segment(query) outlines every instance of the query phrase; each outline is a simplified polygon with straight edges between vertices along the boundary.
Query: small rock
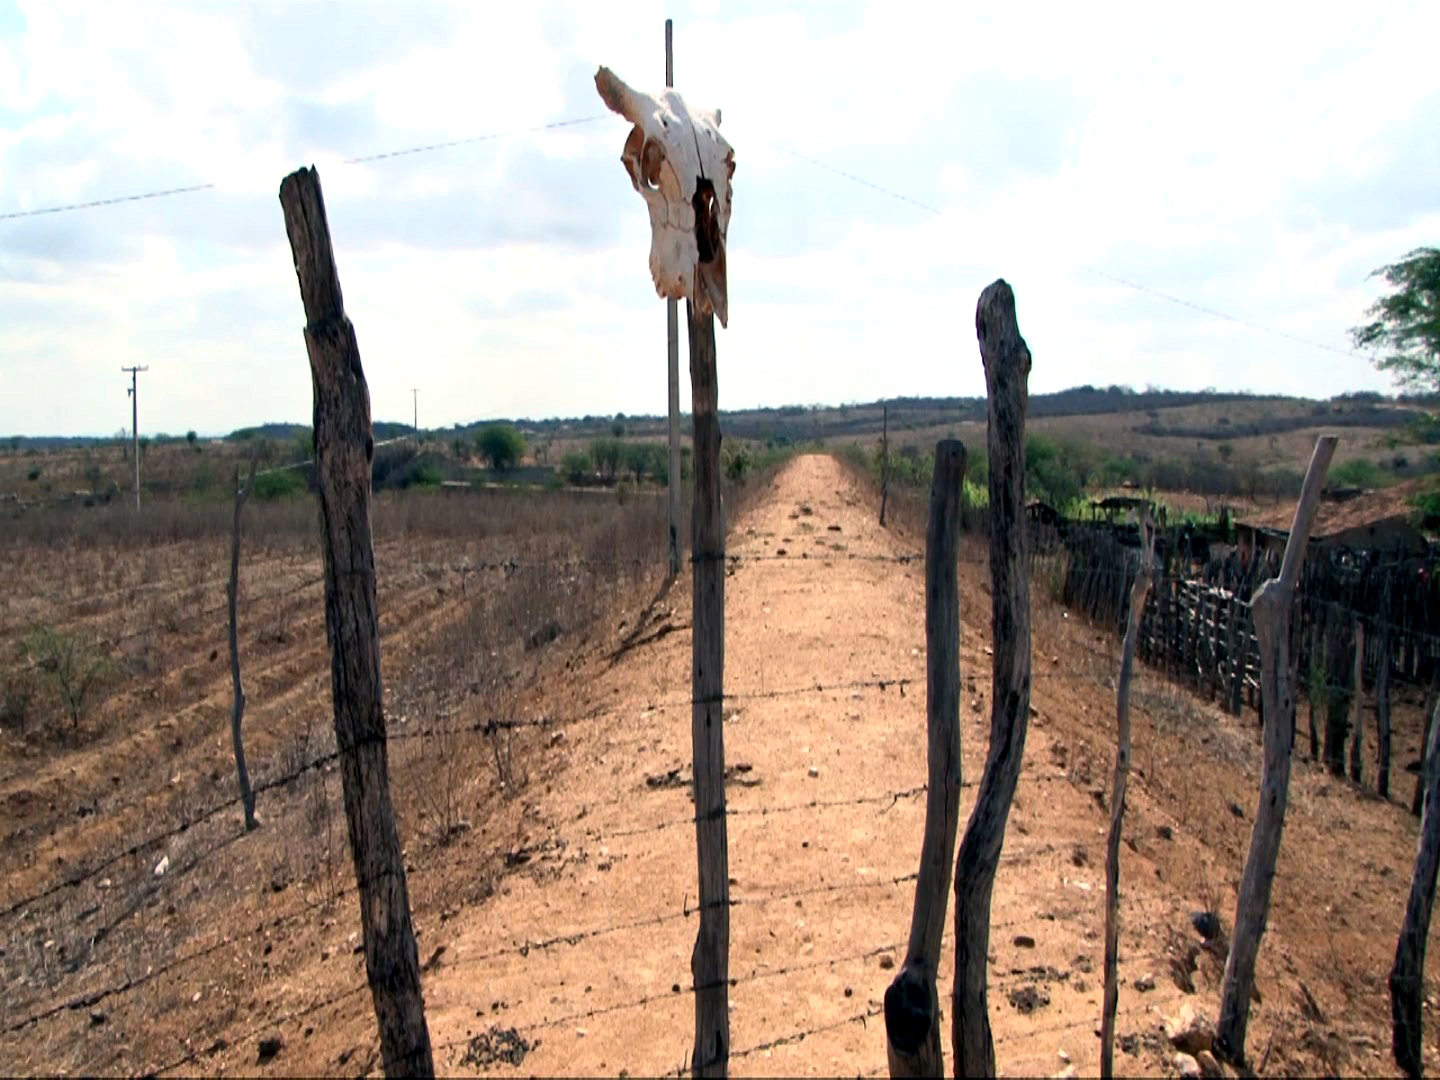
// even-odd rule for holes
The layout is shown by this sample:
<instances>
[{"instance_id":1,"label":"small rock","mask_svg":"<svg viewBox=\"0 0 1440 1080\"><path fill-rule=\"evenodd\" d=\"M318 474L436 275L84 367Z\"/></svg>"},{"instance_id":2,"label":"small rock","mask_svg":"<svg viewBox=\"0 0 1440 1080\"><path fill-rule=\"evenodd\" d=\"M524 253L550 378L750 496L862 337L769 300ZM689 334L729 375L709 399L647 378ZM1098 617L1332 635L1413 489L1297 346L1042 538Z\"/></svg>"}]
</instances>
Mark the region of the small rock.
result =
<instances>
[{"instance_id":1,"label":"small rock","mask_svg":"<svg viewBox=\"0 0 1440 1080\"><path fill-rule=\"evenodd\" d=\"M257 1065L266 1065L278 1055L283 1048L284 1041L282 1036L278 1032L262 1037L258 1043L258 1050Z\"/></svg>"},{"instance_id":2,"label":"small rock","mask_svg":"<svg viewBox=\"0 0 1440 1080\"><path fill-rule=\"evenodd\" d=\"M1070 1056L1067 1051L1062 1048L1058 1052L1059 1059L1064 1063L1069 1063L1071 1060Z\"/></svg>"},{"instance_id":3,"label":"small rock","mask_svg":"<svg viewBox=\"0 0 1440 1080\"><path fill-rule=\"evenodd\" d=\"M112 881L108 878L104 878L99 882L97 887L102 890L107 890L112 888Z\"/></svg>"},{"instance_id":4,"label":"small rock","mask_svg":"<svg viewBox=\"0 0 1440 1080\"><path fill-rule=\"evenodd\" d=\"M1135 989L1139 992L1148 992L1154 990L1155 986L1155 979L1153 974L1148 973L1135 979L1133 984Z\"/></svg>"},{"instance_id":5,"label":"small rock","mask_svg":"<svg viewBox=\"0 0 1440 1080\"><path fill-rule=\"evenodd\" d=\"M1177 1052L1174 1057L1173 1061L1179 1076L1183 1078L1193 1078L1193 1080L1200 1080L1203 1074L1196 1058L1187 1053Z\"/></svg>"},{"instance_id":6,"label":"small rock","mask_svg":"<svg viewBox=\"0 0 1440 1080\"><path fill-rule=\"evenodd\" d=\"M107 1022L107 1016L103 1011L97 1010L92 1010L89 1015L90 1026L101 1026Z\"/></svg>"},{"instance_id":7,"label":"small rock","mask_svg":"<svg viewBox=\"0 0 1440 1080\"><path fill-rule=\"evenodd\" d=\"M1213 940L1220 933L1220 924L1218 916L1214 912L1204 911L1192 913L1191 920L1192 924L1198 933L1207 941Z\"/></svg>"},{"instance_id":8,"label":"small rock","mask_svg":"<svg viewBox=\"0 0 1440 1080\"><path fill-rule=\"evenodd\" d=\"M1023 1015L1028 1015L1037 1009L1050 1004L1050 997L1047 990L1034 984L1026 984L1009 992L1008 998L1012 1006Z\"/></svg>"},{"instance_id":9,"label":"small rock","mask_svg":"<svg viewBox=\"0 0 1440 1080\"><path fill-rule=\"evenodd\" d=\"M818 778L819 774L818 767L812 766L808 768L808 776L811 778Z\"/></svg>"},{"instance_id":10,"label":"small rock","mask_svg":"<svg viewBox=\"0 0 1440 1080\"><path fill-rule=\"evenodd\" d=\"M1229 809L1234 817L1244 820L1244 810L1238 803L1231 801L1228 805Z\"/></svg>"},{"instance_id":11,"label":"small rock","mask_svg":"<svg viewBox=\"0 0 1440 1080\"><path fill-rule=\"evenodd\" d=\"M1036 941L1032 936L1026 935L1016 935L1013 939L1013 944L1019 948L1033 949L1036 945Z\"/></svg>"},{"instance_id":12,"label":"small rock","mask_svg":"<svg viewBox=\"0 0 1440 1080\"><path fill-rule=\"evenodd\" d=\"M1211 1080L1219 1080L1225 1075L1218 1061L1210 1051L1202 1050L1195 1056L1203 1076Z\"/></svg>"},{"instance_id":13,"label":"small rock","mask_svg":"<svg viewBox=\"0 0 1440 1080\"><path fill-rule=\"evenodd\" d=\"M1174 1048L1187 1054L1195 1054L1204 1050L1211 1050L1214 1033L1213 1026L1209 1018L1197 1012L1193 1004L1189 1002L1184 1002L1175 1016L1168 1018L1165 1022L1166 1037ZM1195 1076L1199 1075L1197 1063Z\"/></svg>"},{"instance_id":14,"label":"small rock","mask_svg":"<svg viewBox=\"0 0 1440 1080\"><path fill-rule=\"evenodd\" d=\"M1168 841L1173 840L1173 829L1168 825L1161 824L1155 827L1155 834L1157 838Z\"/></svg>"},{"instance_id":15,"label":"small rock","mask_svg":"<svg viewBox=\"0 0 1440 1080\"><path fill-rule=\"evenodd\" d=\"M153 872L155 877L159 877L164 875L168 871L170 863L167 855L162 857L156 865Z\"/></svg>"},{"instance_id":16,"label":"small rock","mask_svg":"<svg viewBox=\"0 0 1440 1080\"><path fill-rule=\"evenodd\" d=\"M890 970L894 968L895 964L895 959L893 955L888 953L880 954L878 961L879 967L883 970Z\"/></svg>"}]
</instances>

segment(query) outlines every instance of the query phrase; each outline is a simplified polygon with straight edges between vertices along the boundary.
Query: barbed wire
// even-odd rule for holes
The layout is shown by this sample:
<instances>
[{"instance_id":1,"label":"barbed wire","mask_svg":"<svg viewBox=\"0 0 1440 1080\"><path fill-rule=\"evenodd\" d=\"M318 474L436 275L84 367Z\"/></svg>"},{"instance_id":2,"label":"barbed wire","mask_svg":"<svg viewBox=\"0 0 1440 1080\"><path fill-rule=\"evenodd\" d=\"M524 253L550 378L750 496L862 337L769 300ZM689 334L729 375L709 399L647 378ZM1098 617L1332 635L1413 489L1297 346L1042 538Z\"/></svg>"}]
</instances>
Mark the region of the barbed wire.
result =
<instances>
[{"instance_id":1,"label":"barbed wire","mask_svg":"<svg viewBox=\"0 0 1440 1080\"><path fill-rule=\"evenodd\" d=\"M638 703L609 704L566 716L545 714L526 718L490 716L459 725L431 726L386 732L389 743L476 735L488 737L503 731L569 728L626 713L652 713L691 708L697 704L753 703L813 695L821 696L878 688L883 693L894 687L904 698L907 688L921 681L917 676L894 676L827 684L821 683L762 691L732 690L709 702L688 697ZM40 891L0 907L0 917L6 917L66 889L77 887L120 862L157 846L241 804L239 793L210 805L164 829L133 842L85 870L70 874ZM314 757L297 769L259 782L254 788L256 796L287 786L308 775L337 763L341 755L338 749ZM1114 673L1032 670L1031 683L1089 681L1111 690L1119 674ZM1118 666L1118 654L1094 648L1086 642L1067 642L1067 649L1078 649L1109 665ZM1349 683L1324 681L1319 688L1349 692ZM675 827L683 823L678 821L642 827L635 832ZM110 811L116 813L145 804L143 798ZM823 800L812 800L793 809L824 807ZM735 810L734 814L790 812L763 808L757 811ZM1141 677L1165 677L1162 669L1153 669ZM292 593L313 585L313 581L277 594ZM908 797L919 792L912 789L899 793L899 797ZM877 798L895 800L897 793L891 792ZM841 800L830 805L850 805L853 800ZM1318 684L1312 679L1305 684L1312 688Z\"/></svg>"}]
</instances>

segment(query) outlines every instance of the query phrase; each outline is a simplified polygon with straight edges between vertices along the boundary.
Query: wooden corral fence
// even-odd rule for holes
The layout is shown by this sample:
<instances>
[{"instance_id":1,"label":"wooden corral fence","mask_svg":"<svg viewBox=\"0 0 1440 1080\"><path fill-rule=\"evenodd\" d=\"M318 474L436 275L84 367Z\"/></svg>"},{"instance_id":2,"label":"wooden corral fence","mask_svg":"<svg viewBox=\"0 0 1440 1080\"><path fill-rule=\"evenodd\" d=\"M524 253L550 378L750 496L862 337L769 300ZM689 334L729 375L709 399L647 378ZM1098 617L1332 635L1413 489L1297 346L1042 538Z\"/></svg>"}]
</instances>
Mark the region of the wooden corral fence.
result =
<instances>
[{"instance_id":1,"label":"wooden corral fence","mask_svg":"<svg viewBox=\"0 0 1440 1080\"><path fill-rule=\"evenodd\" d=\"M1361 671L1362 691L1397 684L1428 685L1440 666L1440 558L1312 545L1295 590L1291 665L1312 706L1344 710L1334 699L1354 697L1355 670ZM1221 548L1206 562L1195 561L1175 529L1155 555L1154 580L1139 633L1140 659L1239 715L1244 708L1261 710L1259 649L1249 603L1257 586L1277 573L1277 560L1269 556L1242 563L1234 551ZM1125 530L1074 524L1065 529L1060 599L1069 608L1121 633L1126 618L1129 592L1140 565L1141 550ZM1326 757L1333 767L1344 746L1330 745Z\"/></svg>"}]
</instances>

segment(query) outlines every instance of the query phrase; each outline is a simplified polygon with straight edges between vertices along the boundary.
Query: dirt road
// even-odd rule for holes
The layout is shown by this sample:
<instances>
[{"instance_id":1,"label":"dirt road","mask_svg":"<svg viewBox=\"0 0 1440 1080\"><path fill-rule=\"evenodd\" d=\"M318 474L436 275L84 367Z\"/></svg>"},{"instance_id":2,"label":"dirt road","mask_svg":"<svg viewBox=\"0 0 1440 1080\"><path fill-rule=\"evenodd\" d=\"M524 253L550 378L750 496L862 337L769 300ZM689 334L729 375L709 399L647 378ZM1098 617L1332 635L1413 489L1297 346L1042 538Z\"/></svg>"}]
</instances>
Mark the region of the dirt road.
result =
<instances>
[{"instance_id":1,"label":"dirt road","mask_svg":"<svg viewBox=\"0 0 1440 1080\"><path fill-rule=\"evenodd\" d=\"M733 1066L736 1074L851 1074L884 1071L885 1057L880 1001L904 951L922 828L925 773L923 577L922 538L887 532L836 460L802 456L781 474L773 490L733 529L729 552L740 561L727 581L727 762L737 770L729 789L732 890ZM654 1074L683 1066L694 1027L689 965L693 936L696 871L689 803L689 635L679 631L637 648L588 680L590 703L619 704L619 712L556 732L569 764L542 806L551 827L526 843L550 848L533 876L512 878L496 901L450 922L446 954L426 985L429 1016L444 1068L461 1071L471 1035L501 1024L540 1044L523 1060L525 1072ZM1083 1070L1096 1067L1104 816L1088 787L1058 761L1042 719L1032 736L994 901L991 1002L1001 1067L1012 1073L1054 1072L1071 1059ZM976 567L969 567L962 599L966 813L988 741L988 602ZM1153 925L1175 915L1149 898L1130 903L1124 976L1158 970ZM1161 1007L1180 993L1163 977L1155 991L1126 1000L1120 1032L1156 1031ZM688 626L688 597L672 595L645 631ZM1153 1071L1160 1062L1143 1054L1121 1058L1122 1069Z\"/></svg>"}]
</instances>

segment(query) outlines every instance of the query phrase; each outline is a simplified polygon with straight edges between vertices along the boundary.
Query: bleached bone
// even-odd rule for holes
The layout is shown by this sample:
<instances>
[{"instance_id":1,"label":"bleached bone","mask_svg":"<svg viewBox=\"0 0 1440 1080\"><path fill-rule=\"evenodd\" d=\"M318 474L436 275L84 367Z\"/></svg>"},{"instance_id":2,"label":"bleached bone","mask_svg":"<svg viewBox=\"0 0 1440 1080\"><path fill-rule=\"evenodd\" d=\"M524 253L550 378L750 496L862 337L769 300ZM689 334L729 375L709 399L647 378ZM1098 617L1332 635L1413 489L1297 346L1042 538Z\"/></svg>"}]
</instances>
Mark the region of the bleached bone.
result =
<instances>
[{"instance_id":1,"label":"bleached bone","mask_svg":"<svg viewBox=\"0 0 1440 1080\"><path fill-rule=\"evenodd\" d=\"M647 202L652 232L650 267L657 292L661 297L692 300L700 314L713 312L723 326L727 325L728 309L725 247L730 213L735 152L718 131L721 111L689 108L679 94L669 89L656 96L632 89L603 65L594 77L598 91L608 108L635 124L625 143L621 159L636 189Z\"/></svg>"}]
</instances>

